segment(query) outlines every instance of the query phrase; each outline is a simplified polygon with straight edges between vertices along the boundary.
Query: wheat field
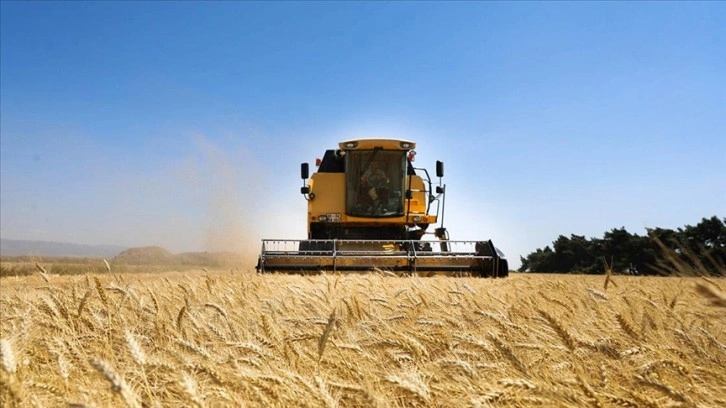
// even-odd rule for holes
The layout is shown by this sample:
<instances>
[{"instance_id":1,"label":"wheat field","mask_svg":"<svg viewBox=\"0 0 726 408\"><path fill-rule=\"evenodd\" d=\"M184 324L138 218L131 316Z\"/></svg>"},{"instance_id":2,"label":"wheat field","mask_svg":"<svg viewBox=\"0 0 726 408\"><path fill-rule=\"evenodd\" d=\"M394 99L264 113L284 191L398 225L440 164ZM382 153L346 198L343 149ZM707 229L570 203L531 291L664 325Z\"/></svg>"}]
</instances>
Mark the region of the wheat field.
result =
<instances>
[{"instance_id":1,"label":"wheat field","mask_svg":"<svg viewBox=\"0 0 726 408\"><path fill-rule=\"evenodd\" d=\"M515 274L506 279L387 276L383 274L294 276L206 271L191 273L65 276L48 275L0 279L0 406L144 407L167 406L439 407L540 406L575 407L726 407L726 327L723 279Z\"/></svg>"}]
</instances>

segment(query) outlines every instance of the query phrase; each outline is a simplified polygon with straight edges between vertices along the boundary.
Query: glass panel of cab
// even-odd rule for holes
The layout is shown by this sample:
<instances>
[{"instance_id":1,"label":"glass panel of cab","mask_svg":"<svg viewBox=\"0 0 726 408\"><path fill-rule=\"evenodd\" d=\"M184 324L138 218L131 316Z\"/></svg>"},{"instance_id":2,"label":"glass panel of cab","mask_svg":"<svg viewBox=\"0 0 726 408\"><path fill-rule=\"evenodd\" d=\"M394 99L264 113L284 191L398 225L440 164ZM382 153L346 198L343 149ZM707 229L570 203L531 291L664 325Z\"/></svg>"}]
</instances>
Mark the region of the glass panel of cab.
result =
<instances>
[{"instance_id":1,"label":"glass panel of cab","mask_svg":"<svg viewBox=\"0 0 726 408\"><path fill-rule=\"evenodd\" d=\"M346 160L346 210L348 215L366 217L385 217L400 216L404 214L404 197L406 166L406 151L374 149L376 150L357 150L349 151Z\"/></svg>"}]
</instances>

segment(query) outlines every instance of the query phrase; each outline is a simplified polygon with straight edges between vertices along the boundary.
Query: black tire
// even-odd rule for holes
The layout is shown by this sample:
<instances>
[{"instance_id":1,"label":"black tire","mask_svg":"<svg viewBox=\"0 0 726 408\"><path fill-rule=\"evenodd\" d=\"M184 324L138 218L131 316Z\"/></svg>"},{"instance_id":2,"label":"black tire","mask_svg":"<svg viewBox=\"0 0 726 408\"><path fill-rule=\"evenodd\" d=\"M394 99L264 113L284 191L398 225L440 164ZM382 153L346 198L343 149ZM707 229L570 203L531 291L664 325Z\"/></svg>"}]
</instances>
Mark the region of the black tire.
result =
<instances>
[{"instance_id":1,"label":"black tire","mask_svg":"<svg viewBox=\"0 0 726 408\"><path fill-rule=\"evenodd\" d=\"M484 278L491 277L494 271L494 259L491 258L481 259L480 266L477 276ZM475 251L477 256L487 256L491 257L492 255L490 248L487 242L477 242L475 245Z\"/></svg>"},{"instance_id":2,"label":"black tire","mask_svg":"<svg viewBox=\"0 0 726 408\"><path fill-rule=\"evenodd\" d=\"M509 273L508 262L506 259L500 259L499 262L499 271L498 276L499 278L503 278L508 277Z\"/></svg>"},{"instance_id":3,"label":"black tire","mask_svg":"<svg viewBox=\"0 0 726 408\"><path fill-rule=\"evenodd\" d=\"M480 263L478 270L474 271L473 275L483 278L491 277L493 268L493 261L490 259L483 259Z\"/></svg>"}]
</instances>

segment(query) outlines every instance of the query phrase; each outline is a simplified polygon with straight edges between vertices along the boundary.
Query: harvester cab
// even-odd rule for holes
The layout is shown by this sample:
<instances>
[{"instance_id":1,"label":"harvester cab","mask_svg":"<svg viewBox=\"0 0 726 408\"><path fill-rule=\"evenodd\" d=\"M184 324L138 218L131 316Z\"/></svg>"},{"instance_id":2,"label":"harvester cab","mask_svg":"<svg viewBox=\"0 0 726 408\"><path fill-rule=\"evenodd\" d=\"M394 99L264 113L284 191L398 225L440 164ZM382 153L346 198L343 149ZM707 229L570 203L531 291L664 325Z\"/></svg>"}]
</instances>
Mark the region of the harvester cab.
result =
<instances>
[{"instance_id":1,"label":"harvester cab","mask_svg":"<svg viewBox=\"0 0 726 408\"><path fill-rule=\"evenodd\" d=\"M317 170L311 176L309 163L301 163L302 186L300 191L307 201L307 216L308 238L303 240L264 239L257 267L259 273L282 271L294 272L337 271L368 271L374 269L397 271L465 272L477 276L503 277L508 275L508 264L503 254L490 241L451 241L443 224L444 218L446 187L443 183L444 163L436 161L436 182L432 181L427 169L413 167L416 143L410 141L391 139L361 139L341 142L338 149L327 150L322 159L316 162ZM433 235L437 240L425 240L426 235Z\"/></svg>"}]
</instances>

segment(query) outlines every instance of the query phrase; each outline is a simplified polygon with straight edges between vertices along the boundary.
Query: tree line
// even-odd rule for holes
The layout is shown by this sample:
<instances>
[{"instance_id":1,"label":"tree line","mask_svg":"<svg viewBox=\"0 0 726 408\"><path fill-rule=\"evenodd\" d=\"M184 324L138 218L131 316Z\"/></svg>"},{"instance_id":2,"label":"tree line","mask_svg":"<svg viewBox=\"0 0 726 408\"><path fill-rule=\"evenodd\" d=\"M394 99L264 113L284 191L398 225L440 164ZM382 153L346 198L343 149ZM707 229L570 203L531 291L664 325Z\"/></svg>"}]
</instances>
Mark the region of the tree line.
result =
<instances>
[{"instance_id":1,"label":"tree line","mask_svg":"<svg viewBox=\"0 0 726 408\"><path fill-rule=\"evenodd\" d=\"M520 257L522 264L518 271L524 272L578 273L593 274L604 273L606 266L616 272L649 275L660 275L673 273L664 260L674 261L719 275L724 274L726 258L726 218L713 217L703 218L697 225L687 225L676 230L661 228L647 229L647 235L632 234L622 227L605 232L602 238L588 238L573 234L569 237L561 235L550 245L543 249L539 248L525 257Z\"/></svg>"}]
</instances>

